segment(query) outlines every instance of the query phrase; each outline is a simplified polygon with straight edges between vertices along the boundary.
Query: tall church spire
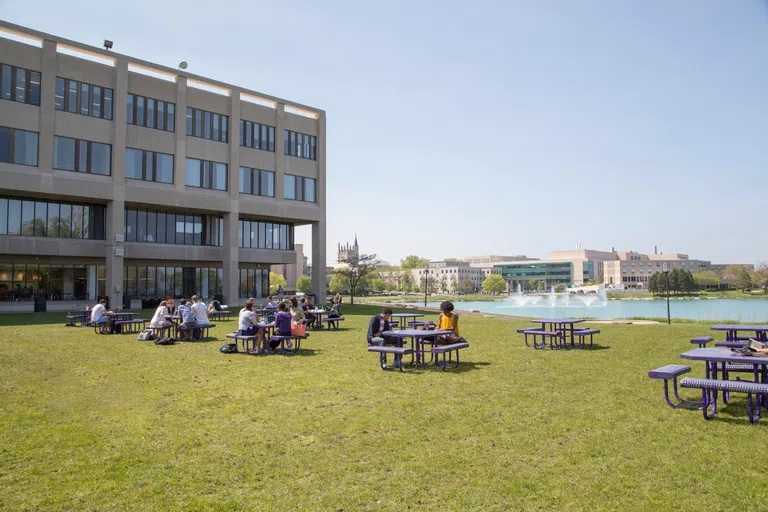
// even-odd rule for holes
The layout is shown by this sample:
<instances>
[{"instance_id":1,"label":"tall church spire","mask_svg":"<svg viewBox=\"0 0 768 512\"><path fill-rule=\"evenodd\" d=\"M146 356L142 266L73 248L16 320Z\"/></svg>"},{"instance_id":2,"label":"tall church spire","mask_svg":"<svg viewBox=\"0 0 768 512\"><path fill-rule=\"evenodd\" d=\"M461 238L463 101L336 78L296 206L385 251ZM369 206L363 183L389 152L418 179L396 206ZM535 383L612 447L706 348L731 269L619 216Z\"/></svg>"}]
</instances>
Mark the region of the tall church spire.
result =
<instances>
[{"instance_id":1,"label":"tall church spire","mask_svg":"<svg viewBox=\"0 0 768 512\"><path fill-rule=\"evenodd\" d=\"M357 248L358 248L358 245L357 236L355 233L354 246L352 247Z\"/></svg>"}]
</instances>

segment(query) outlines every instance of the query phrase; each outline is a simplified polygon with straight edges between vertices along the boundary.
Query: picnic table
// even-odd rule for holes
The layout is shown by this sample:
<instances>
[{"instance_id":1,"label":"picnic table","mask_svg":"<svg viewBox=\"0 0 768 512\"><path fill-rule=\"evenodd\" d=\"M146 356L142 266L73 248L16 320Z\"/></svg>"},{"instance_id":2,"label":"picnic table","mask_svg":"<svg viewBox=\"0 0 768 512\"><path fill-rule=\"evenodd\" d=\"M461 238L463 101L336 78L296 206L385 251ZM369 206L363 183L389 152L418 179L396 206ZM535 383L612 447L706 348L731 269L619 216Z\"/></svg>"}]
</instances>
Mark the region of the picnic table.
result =
<instances>
[{"instance_id":1,"label":"picnic table","mask_svg":"<svg viewBox=\"0 0 768 512\"><path fill-rule=\"evenodd\" d=\"M111 334L117 333L115 328L116 322L127 321L131 320L138 315L138 313L124 312L114 312L105 314L108 318L108 332Z\"/></svg>"},{"instance_id":2,"label":"picnic table","mask_svg":"<svg viewBox=\"0 0 768 512\"><path fill-rule=\"evenodd\" d=\"M437 337L446 334L455 334L451 330L436 330L432 331L412 329L403 329L395 331L386 331L381 334L385 337L393 337L397 339L397 346L402 348L404 339L411 339L411 347L414 351L415 357L415 367L422 365L425 369L427 365L425 355L424 344L420 342L425 338Z\"/></svg>"},{"instance_id":3,"label":"picnic table","mask_svg":"<svg viewBox=\"0 0 768 512\"><path fill-rule=\"evenodd\" d=\"M86 311L81 313L65 316L68 320L66 326L75 326L77 327L85 325L89 323L90 319L91 311Z\"/></svg>"},{"instance_id":4,"label":"picnic table","mask_svg":"<svg viewBox=\"0 0 768 512\"><path fill-rule=\"evenodd\" d=\"M531 320L531 323L537 323L541 325L541 330L546 331L559 331L561 334L561 340L563 344L566 344L568 333L570 337L571 347L575 346L574 327L575 324L585 322L585 320L583 319L551 318L553 319L537 319Z\"/></svg>"},{"instance_id":5,"label":"picnic table","mask_svg":"<svg viewBox=\"0 0 768 512\"><path fill-rule=\"evenodd\" d=\"M316 315L313 323L308 325L313 328L318 329L323 329L322 321L323 315L327 315L332 312L320 309L315 309L317 310L306 311L304 315L309 314Z\"/></svg>"},{"instance_id":6,"label":"picnic table","mask_svg":"<svg viewBox=\"0 0 768 512\"><path fill-rule=\"evenodd\" d=\"M711 327L711 330L718 331L726 331L726 342L734 342L745 341L750 337L754 337L763 343L768 342L768 326L764 325L716 325ZM739 332L751 332L756 334L753 336L739 336Z\"/></svg>"},{"instance_id":7,"label":"picnic table","mask_svg":"<svg viewBox=\"0 0 768 512\"><path fill-rule=\"evenodd\" d=\"M405 328L408 324L407 319L412 318L415 323L417 318L425 316L424 314L416 313L395 313L391 315L391 318L399 319L403 319L403 321L399 323L399 328Z\"/></svg>"},{"instance_id":8,"label":"picnic table","mask_svg":"<svg viewBox=\"0 0 768 512\"><path fill-rule=\"evenodd\" d=\"M703 361L706 363L705 372L706 379L718 379L718 372L725 378L729 372L728 365L738 364L745 365L751 364L753 368L754 381L764 383L768 382L768 356L763 357L743 356L733 352L728 348L697 348L680 354L682 359L698 361ZM712 414L716 414L717 409L718 390L707 390L706 392L712 406ZM768 407L764 400L760 399L758 406ZM727 400L727 396L724 391L724 399Z\"/></svg>"}]
</instances>

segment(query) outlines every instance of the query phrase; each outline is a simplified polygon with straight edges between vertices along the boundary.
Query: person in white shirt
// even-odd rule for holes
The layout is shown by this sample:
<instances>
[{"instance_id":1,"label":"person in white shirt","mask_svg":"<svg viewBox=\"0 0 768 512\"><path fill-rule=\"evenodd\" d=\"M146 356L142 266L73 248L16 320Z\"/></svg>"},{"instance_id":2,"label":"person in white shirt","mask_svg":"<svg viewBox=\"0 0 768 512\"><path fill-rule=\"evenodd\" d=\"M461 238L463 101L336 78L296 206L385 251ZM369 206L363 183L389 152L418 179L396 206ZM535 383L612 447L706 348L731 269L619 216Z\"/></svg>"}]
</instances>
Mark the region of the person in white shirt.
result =
<instances>
[{"instance_id":1,"label":"person in white shirt","mask_svg":"<svg viewBox=\"0 0 768 512\"><path fill-rule=\"evenodd\" d=\"M106 299L101 299L98 304L94 306L91 312L91 323L104 324L108 322L108 317L105 313L111 313L111 311L106 311Z\"/></svg>"},{"instance_id":2,"label":"person in white shirt","mask_svg":"<svg viewBox=\"0 0 768 512\"><path fill-rule=\"evenodd\" d=\"M253 311L254 307L254 300L251 298L246 301L245 307L239 312L238 329L238 334L249 336L255 335L258 333L259 329L257 325L257 319L256 315Z\"/></svg>"},{"instance_id":3,"label":"person in white shirt","mask_svg":"<svg viewBox=\"0 0 768 512\"><path fill-rule=\"evenodd\" d=\"M156 328L167 327L171 325L171 322L165 317L171 316L167 306L167 301L161 301L153 316L150 323L150 327Z\"/></svg>"},{"instance_id":4,"label":"person in white shirt","mask_svg":"<svg viewBox=\"0 0 768 512\"><path fill-rule=\"evenodd\" d=\"M196 296L192 297L193 304L191 307L192 311L199 326L209 325L210 323L207 314L207 309L205 304L202 299Z\"/></svg>"},{"instance_id":5,"label":"person in white shirt","mask_svg":"<svg viewBox=\"0 0 768 512\"><path fill-rule=\"evenodd\" d=\"M269 296L267 306L266 304L266 309L277 309L277 302L275 302L273 296Z\"/></svg>"}]
</instances>

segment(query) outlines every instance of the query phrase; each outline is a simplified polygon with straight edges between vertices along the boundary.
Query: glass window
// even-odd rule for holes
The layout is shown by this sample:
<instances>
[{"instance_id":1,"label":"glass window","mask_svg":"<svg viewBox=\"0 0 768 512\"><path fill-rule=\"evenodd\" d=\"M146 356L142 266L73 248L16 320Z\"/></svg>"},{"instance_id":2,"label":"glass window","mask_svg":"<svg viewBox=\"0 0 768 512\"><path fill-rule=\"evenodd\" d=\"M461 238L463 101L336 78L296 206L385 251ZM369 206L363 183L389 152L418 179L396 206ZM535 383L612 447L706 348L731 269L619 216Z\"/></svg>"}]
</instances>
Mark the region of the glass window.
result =
<instances>
[{"instance_id":1,"label":"glass window","mask_svg":"<svg viewBox=\"0 0 768 512\"><path fill-rule=\"evenodd\" d=\"M71 238L72 234L72 228L71 224L72 216L71 214L72 210L72 205L66 204L60 204L59 236L62 238Z\"/></svg>"},{"instance_id":2,"label":"glass window","mask_svg":"<svg viewBox=\"0 0 768 512\"><path fill-rule=\"evenodd\" d=\"M127 94L127 120L128 124L134 124L134 108L135 98L133 94Z\"/></svg>"},{"instance_id":3,"label":"glass window","mask_svg":"<svg viewBox=\"0 0 768 512\"><path fill-rule=\"evenodd\" d=\"M83 220L84 209L82 205L72 205L72 220L71 237L77 239L83 238L83 232L84 218Z\"/></svg>"},{"instance_id":4,"label":"glass window","mask_svg":"<svg viewBox=\"0 0 768 512\"><path fill-rule=\"evenodd\" d=\"M59 215L60 205L57 203L48 203L47 220L47 224L46 229L48 237L59 237L59 221L60 223Z\"/></svg>"},{"instance_id":5,"label":"glass window","mask_svg":"<svg viewBox=\"0 0 768 512\"><path fill-rule=\"evenodd\" d=\"M0 198L0 235L4 235L7 234L8 224L8 199Z\"/></svg>"},{"instance_id":6,"label":"glass window","mask_svg":"<svg viewBox=\"0 0 768 512\"><path fill-rule=\"evenodd\" d=\"M261 134L260 141L260 149L264 150L268 150L267 139L267 126L265 125L260 125L260 130Z\"/></svg>"},{"instance_id":7,"label":"glass window","mask_svg":"<svg viewBox=\"0 0 768 512\"><path fill-rule=\"evenodd\" d=\"M227 191L227 165L222 163L213 163L213 171L214 173L212 181L212 188L218 190Z\"/></svg>"},{"instance_id":8,"label":"glass window","mask_svg":"<svg viewBox=\"0 0 768 512\"><path fill-rule=\"evenodd\" d=\"M21 234L27 236L33 236L34 232L34 201L22 201L21 228Z\"/></svg>"},{"instance_id":9,"label":"glass window","mask_svg":"<svg viewBox=\"0 0 768 512\"><path fill-rule=\"evenodd\" d=\"M94 117L102 117L101 109L102 91L101 87L97 86L93 86L92 91L91 108L91 112Z\"/></svg>"},{"instance_id":10,"label":"glass window","mask_svg":"<svg viewBox=\"0 0 768 512\"><path fill-rule=\"evenodd\" d=\"M136 242L147 242L147 213L143 210L138 210L136 213Z\"/></svg>"},{"instance_id":11,"label":"glass window","mask_svg":"<svg viewBox=\"0 0 768 512\"><path fill-rule=\"evenodd\" d=\"M7 231L9 235L21 235L21 215L22 205L20 200L10 199L8 202L8 220Z\"/></svg>"},{"instance_id":12,"label":"glass window","mask_svg":"<svg viewBox=\"0 0 768 512\"><path fill-rule=\"evenodd\" d=\"M150 128L155 128L155 100L150 98L146 99L146 126Z\"/></svg>"},{"instance_id":13,"label":"glass window","mask_svg":"<svg viewBox=\"0 0 768 512\"><path fill-rule=\"evenodd\" d=\"M166 243L173 244L175 243L176 221L176 215L172 213L166 213Z\"/></svg>"},{"instance_id":14,"label":"glass window","mask_svg":"<svg viewBox=\"0 0 768 512\"><path fill-rule=\"evenodd\" d=\"M125 173L125 178L135 179L139 180L143 179L143 172L142 168L143 152L140 150L130 148L126 148Z\"/></svg>"},{"instance_id":15,"label":"glass window","mask_svg":"<svg viewBox=\"0 0 768 512\"><path fill-rule=\"evenodd\" d=\"M46 236L47 214L47 203L39 201L35 203L35 215L33 223L34 229L34 236Z\"/></svg>"},{"instance_id":16,"label":"glass window","mask_svg":"<svg viewBox=\"0 0 768 512\"><path fill-rule=\"evenodd\" d=\"M296 177L291 175L284 175L284 198L294 200L296 199Z\"/></svg>"},{"instance_id":17,"label":"glass window","mask_svg":"<svg viewBox=\"0 0 768 512\"><path fill-rule=\"evenodd\" d=\"M147 242L153 242L153 243L157 241L157 213L152 211L147 211Z\"/></svg>"},{"instance_id":18,"label":"glass window","mask_svg":"<svg viewBox=\"0 0 768 512\"><path fill-rule=\"evenodd\" d=\"M203 223L202 216L193 216L193 223L194 221L193 229L194 239L193 241L194 245L202 245L202 239Z\"/></svg>"},{"instance_id":19,"label":"glass window","mask_svg":"<svg viewBox=\"0 0 768 512\"><path fill-rule=\"evenodd\" d=\"M166 127L167 131L174 132L175 130L175 104L171 103L167 103L167 118Z\"/></svg>"},{"instance_id":20,"label":"glass window","mask_svg":"<svg viewBox=\"0 0 768 512\"><path fill-rule=\"evenodd\" d=\"M284 130L284 154L286 155L290 155L290 153L289 130Z\"/></svg>"},{"instance_id":21,"label":"glass window","mask_svg":"<svg viewBox=\"0 0 768 512\"><path fill-rule=\"evenodd\" d=\"M27 82L26 71L20 68L16 68L16 82L15 101L24 103L26 100L26 88Z\"/></svg>"},{"instance_id":22,"label":"glass window","mask_svg":"<svg viewBox=\"0 0 768 512\"><path fill-rule=\"evenodd\" d=\"M192 126L193 128L193 111L189 106L186 110L186 134L189 136L193 135Z\"/></svg>"},{"instance_id":23,"label":"glass window","mask_svg":"<svg viewBox=\"0 0 768 512\"><path fill-rule=\"evenodd\" d=\"M227 143L228 141L228 116L221 116L222 121L221 122L221 142Z\"/></svg>"},{"instance_id":24,"label":"glass window","mask_svg":"<svg viewBox=\"0 0 768 512\"><path fill-rule=\"evenodd\" d=\"M296 147L296 133L294 132L290 132L290 155L296 156L297 152Z\"/></svg>"},{"instance_id":25,"label":"glass window","mask_svg":"<svg viewBox=\"0 0 768 512\"><path fill-rule=\"evenodd\" d=\"M310 157L312 160L316 160L316 137L312 135L310 143L311 144L310 151Z\"/></svg>"},{"instance_id":26,"label":"glass window","mask_svg":"<svg viewBox=\"0 0 768 512\"><path fill-rule=\"evenodd\" d=\"M215 114L211 115L213 116L213 139L216 140L220 140L221 138L221 133L220 129L221 121L221 116L218 114L213 113Z\"/></svg>"},{"instance_id":27,"label":"glass window","mask_svg":"<svg viewBox=\"0 0 768 512\"><path fill-rule=\"evenodd\" d=\"M269 127L269 139L268 150L272 152L276 151L275 150L275 128L273 127Z\"/></svg>"},{"instance_id":28,"label":"glass window","mask_svg":"<svg viewBox=\"0 0 768 512\"><path fill-rule=\"evenodd\" d=\"M133 242L137 240L137 210L126 210L126 224L125 237L126 241Z\"/></svg>"},{"instance_id":29,"label":"glass window","mask_svg":"<svg viewBox=\"0 0 768 512\"><path fill-rule=\"evenodd\" d=\"M203 130L202 134L203 138L210 139L211 137L211 113L204 110L203 115Z\"/></svg>"},{"instance_id":30,"label":"glass window","mask_svg":"<svg viewBox=\"0 0 768 512\"><path fill-rule=\"evenodd\" d=\"M258 222L258 248L266 248L266 224L262 222Z\"/></svg>"},{"instance_id":31,"label":"glass window","mask_svg":"<svg viewBox=\"0 0 768 512\"><path fill-rule=\"evenodd\" d=\"M11 66L7 65L2 65L1 71L0 90L2 95L2 99L11 100L12 88L11 78L12 74L12 70Z\"/></svg>"},{"instance_id":32,"label":"glass window","mask_svg":"<svg viewBox=\"0 0 768 512\"><path fill-rule=\"evenodd\" d=\"M144 97L140 96L135 96L136 107L135 120L135 125L145 126L145 108Z\"/></svg>"},{"instance_id":33,"label":"glass window","mask_svg":"<svg viewBox=\"0 0 768 512\"><path fill-rule=\"evenodd\" d=\"M251 169L243 167L239 167L239 192L241 193L252 194L251 183L251 179L252 173Z\"/></svg>"},{"instance_id":34,"label":"glass window","mask_svg":"<svg viewBox=\"0 0 768 512\"><path fill-rule=\"evenodd\" d=\"M238 247L243 247L243 221L239 219L238 226Z\"/></svg>"},{"instance_id":35,"label":"glass window","mask_svg":"<svg viewBox=\"0 0 768 512\"><path fill-rule=\"evenodd\" d=\"M104 88L103 92L104 98L104 108L103 106L104 114L104 118L108 120L112 120L112 110L113 94L113 90L108 88Z\"/></svg>"},{"instance_id":36,"label":"glass window","mask_svg":"<svg viewBox=\"0 0 768 512\"><path fill-rule=\"evenodd\" d=\"M0 161L5 162L10 162L10 151L11 133L11 129L4 127L0 127Z\"/></svg>"},{"instance_id":37,"label":"glass window","mask_svg":"<svg viewBox=\"0 0 768 512\"><path fill-rule=\"evenodd\" d=\"M310 158L310 136L306 135L304 137L304 148L303 152L304 158Z\"/></svg>"},{"instance_id":38,"label":"glass window","mask_svg":"<svg viewBox=\"0 0 768 512\"><path fill-rule=\"evenodd\" d=\"M111 145L92 142L91 145L91 165L90 172L94 174L105 175L111 175Z\"/></svg>"},{"instance_id":39,"label":"glass window","mask_svg":"<svg viewBox=\"0 0 768 512\"><path fill-rule=\"evenodd\" d=\"M246 226L250 225L250 248L256 248L259 246L258 235L258 228L259 222L246 222Z\"/></svg>"},{"instance_id":40,"label":"glass window","mask_svg":"<svg viewBox=\"0 0 768 512\"><path fill-rule=\"evenodd\" d=\"M288 226L286 225L280 225L280 249L285 250L289 249L288 248Z\"/></svg>"},{"instance_id":41,"label":"glass window","mask_svg":"<svg viewBox=\"0 0 768 512\"><path fill-rule=\"evenodd\" d=\"M148 181L154 181L154 152L146 151L144 160L145 166L145 179Z\"/></svg>"},{"instance_id":42,"label":"glass window","mask_svg":"<svg viewBox=\"0 0 768 512\"><path fill-rule=\"evenodd\" d=\"M301 157L303 157L303 136L301 133L297 133L299 134L296 134L296 139L297 149L296 156Z\"/></svg>"},{"instance_id":43,"label":"glass window","mask_svg":"<svg viewBox=\"0 0 768 512\"><path fill-rule=\"evenodd\" d=\"M277 224L273 224L273 249L279 249L280 247L280 226Z\"/></svg>"},{"instance_id":44,"label":"glass window","mask_svg":"<svg viewBox=\"0 0 768 512\"><path fill-rule=\"evenodd\" d=\"M192 245L194 242L194 219L192 215L185 215L184 217L185 221L184 226L184 243L187 245Z\"/></svg>"},{"instance_id":45,"label":"glass window","mask_svg":"<svg viewBox=\"0 0 768 512\"><path fill-rule=\"evenodd\" d=\"M266 245L264 246L268 249L272 249L273 234L273 226L271 223L267 223L266 226L266 236L265 241Z\"/></svg>"},{"instance_id":46,"label":"glass window","mask_svg":"<svg viewBox=\"0 0 768 512\"><path fill-rule=\"evenodd\" d=\"M274 197L274 173L270 171L261 171L260 183L261 189L260 194L263 196Z\"/></svg>"},{"instance_id":47,"label":"glass window","mask_svg":"<svg viewBox=\"0 0 768 512\"><path fill-rule=\"evenodd\" d=\"M90 206L85 205L87 206L83 206L83 219L82 226L83 224L82 234L82 238L86 239L90 239L90 220L91 210Z\"/></svg>"},{"instance_id":48,"label":"glass window","mask_svg":"<svg viewBox=\"0 0 768 512\"><path fill-rule=\"evenodd\" d=\"M54 168L59 169L73 171L75 170L75 139L60 137L54 137Z\"/></svg>"},{"instance_id":49,"label":"glass window","mask_svg":"<svg viewBox=\"0 0 768 512\"><path fill-rule=\"evenodd\" d=\"M156 243L166 243L166 222L167 224L166 214L163 212L158 212L157 214Z\"/></svg>"},{"instance_id":50,"label":"glass window","mask_svg":"<svg viewBox=\"0 0 768 512\"><path fill-rule=\"evenodd\" d=\"M165 102L157 100L157 128L161 130L165 130L165 121L166 117L165 110Z\"/></svg>"},{"instance_id":51,"label":"glass window","mask_svg":"<svg viewBox=\"0 0 768 512\"><path fill-rule=\"evenodd\" d=\"M201 185L200 175L201 161L196 159L186 158L186 172L185 185L187 186L200 187Z\"/></svg>"},{"instance_id":52,"label":"glass window","mask_svg":"<svg viewBox=\"0 0 768 512\"><path fill-rule=\"evenodd\" d=\"M173 183L174 167L174 157L171 155L160 153L156 153L157 162L155 171L156 175L156 181L164 183Z\"/></svg>"},{"instance_id":53,"label":"glass window","mask_svg":"<svg viewBox=\"0 0 768 512\"><path fill-rule=\"evenodd\" d=\"M253 141L253 123L249 122L245 122L245 135L241 134L241 137L244 137L244 145L251 148Z\"/></svg>"},{"instance_id":54,"label":"glass window","mask_svg":"<svg viewBox=\"0 0 768 512\"><path fill-rule=\"evenodd\" d=\"M211 183L212 163L208 161L202 161L202 188L212 188Z\"/></svg>"},{"instance_id":55,"label":"glass window","mask_svg":"<svg viewBox=\"0 0 768 512\"><path fill-rule=\"evenodd\" d=\"M195 123L194 136L198 137L202 137L203 129L202 127L203 121L202 111L194 110Z\"/></svg>"},{"instance_id":56,"label":"glass window","mask_svg":"<svg viewBox=\"0 0 768 512\"><path fill-rule=\"evenodd\" d=\"M68 83L67 111L75 114L78 110L78 95L79 83L73 80L69 80Z\"/></svg>"},{"instance_id":57,"label":"glass window","mask_svg":"<svg viewBox=\"0 0 768 512\"><path fill-rule=\"evenodd\" d=\"M89 95L90 89L89 84L85 83L80 83L80 115L89 115L90 100Z\"/></svg>"},{"instance_id":58,"label":"glass window","mask_svg":"<svg viewBox=\"0 0 768 512\"><path fill-rule=\"evenodd\" d=\"M55 85L55 110L64 110L65 95L66 81L62 78L57 77Z\"/></svg>"},{"instance_id":59,"label":"glass window","mask_svg":"<svg viewBox=\"0 0 768 512\"><path fill-rule=\"evenodd\" d=\"M308 202L315 202L315 183L316 185L315 179L305 178L304 181L304 200Z\"/></svg>"}]
</instances>

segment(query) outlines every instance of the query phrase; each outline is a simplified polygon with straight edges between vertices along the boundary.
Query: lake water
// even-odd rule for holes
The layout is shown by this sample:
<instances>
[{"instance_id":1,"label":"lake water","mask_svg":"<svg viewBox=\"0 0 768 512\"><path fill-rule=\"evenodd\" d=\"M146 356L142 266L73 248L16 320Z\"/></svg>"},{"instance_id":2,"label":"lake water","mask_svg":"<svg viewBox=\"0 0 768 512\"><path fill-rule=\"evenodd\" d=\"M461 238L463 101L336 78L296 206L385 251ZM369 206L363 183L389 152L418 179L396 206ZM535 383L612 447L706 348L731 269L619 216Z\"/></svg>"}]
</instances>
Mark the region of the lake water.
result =
<instances>
[{"instance_id":1,"label":"lake water","mask_svg":"<svg viewBox=\"0 0 768 512\"><path fill-rule=\"evenodd\" d=\"M666 300L608 300L604 306L582 307L516 307L508 301L485 302L459 301L453 302L457 310L477 309L482 312L514 316L544 318L562 317L569 318L585 318L608 319L631 318L636 317L667 318ZM718 300L670 300L671 317L675 318L714 321L758 322L768 322L768 300L716 299ZM439 307L440 302L428 302L428 306Z\"/></svg>"}]
</instances>

